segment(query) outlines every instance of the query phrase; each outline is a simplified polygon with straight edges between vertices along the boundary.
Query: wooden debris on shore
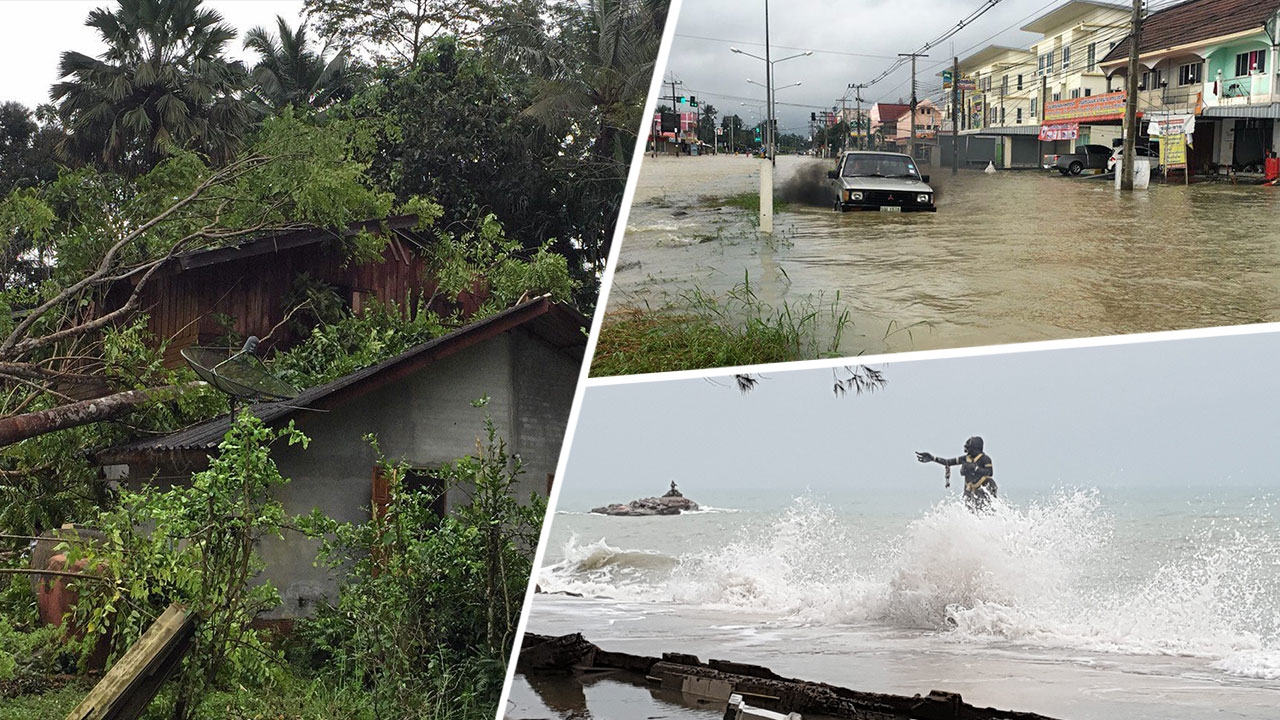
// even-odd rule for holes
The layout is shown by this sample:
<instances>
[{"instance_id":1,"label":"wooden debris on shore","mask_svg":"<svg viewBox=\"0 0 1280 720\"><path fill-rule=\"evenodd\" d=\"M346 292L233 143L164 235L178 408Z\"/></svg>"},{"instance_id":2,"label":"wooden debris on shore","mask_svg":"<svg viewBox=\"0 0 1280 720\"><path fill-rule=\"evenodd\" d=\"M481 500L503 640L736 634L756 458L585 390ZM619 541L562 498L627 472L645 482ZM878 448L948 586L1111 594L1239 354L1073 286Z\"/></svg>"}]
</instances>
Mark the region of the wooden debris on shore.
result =
<instances>
[{"instance_id":1,"label":"wooden debris on shore","mask_svg":"<svg viewBox=\"0 0 1280 720\"><path fill-rule=\"evenodd\" d=\"M586 672L608 670L640 673L656 686L725 702L734 694L756 706L780 713L812 714L845 720L1053 720L1035 713L975 707L964 702L959 694L935 690L924 696L908 696L858 691L834 685L783 677L762 666L714 659L704 663L694 656L680 653L664 653L660 658L604 651L578 634L553 637L526 633L517 662L517 670L526 674Z\"/></svg>"}]
</instances>

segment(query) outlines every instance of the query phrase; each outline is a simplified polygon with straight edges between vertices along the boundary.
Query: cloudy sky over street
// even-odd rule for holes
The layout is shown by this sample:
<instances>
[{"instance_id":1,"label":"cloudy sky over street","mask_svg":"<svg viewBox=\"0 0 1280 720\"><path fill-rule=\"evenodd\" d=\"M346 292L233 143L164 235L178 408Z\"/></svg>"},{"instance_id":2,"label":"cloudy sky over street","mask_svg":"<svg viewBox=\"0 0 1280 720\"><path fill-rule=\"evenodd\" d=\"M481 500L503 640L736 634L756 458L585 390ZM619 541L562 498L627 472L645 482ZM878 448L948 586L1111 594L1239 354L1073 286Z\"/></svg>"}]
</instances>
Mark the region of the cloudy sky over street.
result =
<instances>
[{"instance_id":1,"label":"cloudy sky over street","mask_svg":"<svg viewBox=\"0 0 1280 720\"><path fill-rule=\"evenodd\" d=\"M809 113L834 107L847 92L853 108L851 83L869 83L895 63L898 53L916 52L986 4L980 0L851 0L839 3L817 0L773 1L770 5L770 42L775 60L812 49L813 55L776 63L777 109L782 131L807 134ZM730 46L764 57L764 0L687 0L683 3L664 79L676 78L684 83L677 89L710 103L723 113L740 113L750 125L764 104L764 88L746 83L747 78L764 83L764 62L730 52ZM928 51L930 58L918 60L919 97L941 92L940 70L955 54L962 58L990 44L1025 46L1039 37L1017 29L1060 4L1063 0L1003 0L951 38ZM862 92L865 102L907 100L910 95L910 70L908 64ZM800 81L801 87L782 87ZM662 94L670 95L670 84Z\"/></svg>"}]
</instances>

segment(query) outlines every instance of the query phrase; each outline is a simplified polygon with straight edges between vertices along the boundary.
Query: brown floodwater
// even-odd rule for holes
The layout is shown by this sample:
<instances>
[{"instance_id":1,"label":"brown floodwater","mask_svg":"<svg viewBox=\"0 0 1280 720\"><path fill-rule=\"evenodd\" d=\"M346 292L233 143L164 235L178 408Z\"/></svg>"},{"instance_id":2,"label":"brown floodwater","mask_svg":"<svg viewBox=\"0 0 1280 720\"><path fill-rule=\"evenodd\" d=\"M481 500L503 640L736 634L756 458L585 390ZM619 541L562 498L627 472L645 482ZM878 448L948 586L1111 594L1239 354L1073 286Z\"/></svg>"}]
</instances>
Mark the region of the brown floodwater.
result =
<instances>
[{"instance_id":1,"label":"brown floodwater","mask_svg":"<svg viewBox=\"0 0 1280 720\"><path fill-rule=\"evenodd\" d=\"M849 317L838 351L840 356L1280 321L1280 188L1214 183L1159 185L1124 195L1110 181L1030 171L986 173L969 169L953 177L949 168L926 168L937 191L937 213L835 213L826 201L821 179L832 162L800 157L779 157L775 192L800 198L776 214L773 236L758 234L753 213L708 200L759 189L759 160L738 156L645 158L607 306L677 303L695 289L722 297L744 281L765 304L848 309ZM821 333L830 338L834 326L827 312Z\"/></svg>"}]
</instances>

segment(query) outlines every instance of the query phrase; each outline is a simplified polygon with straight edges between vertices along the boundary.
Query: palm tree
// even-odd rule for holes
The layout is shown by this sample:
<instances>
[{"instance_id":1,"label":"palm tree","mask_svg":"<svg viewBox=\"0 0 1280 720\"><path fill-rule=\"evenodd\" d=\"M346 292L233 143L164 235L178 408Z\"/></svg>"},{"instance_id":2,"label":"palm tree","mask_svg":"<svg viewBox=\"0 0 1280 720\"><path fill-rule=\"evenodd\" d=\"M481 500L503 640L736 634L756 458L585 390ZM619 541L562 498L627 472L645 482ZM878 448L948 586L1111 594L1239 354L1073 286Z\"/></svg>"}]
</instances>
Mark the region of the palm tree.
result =
<instances>
[{"instance_id":1,"label":"palm tree","mask_svg":"<svg viewBox=\"0 0 1280 720\"><path fill-rule=\"evenodd\" d=\"M141 174L180 148L202 152L218 165L233 157L249 124L249 108L239 95L244 86L244 67L221 56L224 46L235 37L235 30L222 22L220 13L200 7L202 0L120 0L114 12L102 7L91 11L85 24L97 31L109 49L98 59L76 52L63 52L59 66L61 80L50 90L67 133L58 150L70 164L92 164L128 175Z\"/></svg>"},{"instance_id":2,"label":"palm tree","mask_svg":"<svg viewBox=\"0 0 1280 720\"><path fill-rule=\"evenodd\" d=\"M567 16L563 18L563 32L546 36L556 46L545 52L538 97L526 112L556 130L586 125L594 131L592 154L597 159L629 160L655 62L668 2L664 0L589 0L581 5L570 3L565 5Z\"/></svg>"},{"instance_id":3,"label":"palm tree","mask_svg":"<svg viewBox=\"0 0 1280 720\"><path fill-rule=\"evenodd\" d=\"M248 97L261 113L281 109L287 106L321 110L338 101L351 98L356 89L347 51L340 51L326 61L324 48L319 53L310 48L305 23L293 30L284 18L277 16L277 34L274 38L262 27L253 28L245 36L244 47L257 53L261 58L249 74L254 87Z\"/></svg>"},{"instance_id":4,"label":"palm tree","mask_svg":"<svg viewBox=\"0 0 1280 720\"><path fill-rule=\"evenodd\" d=\"M716 139L715 130L718 111L713 105L707 103L702 106L701 115L699 121L699 139L703 142L714 147L716 144Z\"/></svg>"}]
</instances>

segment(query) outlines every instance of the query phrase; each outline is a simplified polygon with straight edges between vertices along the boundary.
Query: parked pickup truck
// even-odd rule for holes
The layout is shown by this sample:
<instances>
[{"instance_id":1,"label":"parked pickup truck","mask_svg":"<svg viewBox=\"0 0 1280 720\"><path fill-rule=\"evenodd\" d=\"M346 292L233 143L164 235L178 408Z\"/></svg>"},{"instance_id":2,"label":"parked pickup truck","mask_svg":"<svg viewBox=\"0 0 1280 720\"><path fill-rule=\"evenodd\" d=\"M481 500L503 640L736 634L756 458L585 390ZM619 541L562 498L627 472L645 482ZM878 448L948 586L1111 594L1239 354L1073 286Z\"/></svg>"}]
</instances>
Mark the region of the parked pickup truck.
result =
<instances>
[{"instance_id":1,"label":"parked pickup truck","mask_svg":"<svg viewBox=\"0 0 1280 720\"><path fill-rule=\"evenodd\" d=\"M1079 175L1083 169L1090 168L1105 169L1112 154L1112 149L1101 145L1084 145L1076 148L1072 154L1048 154L1043 156L1042 167L1047 170L1057 170L1064 175Z\"/></svg>"}]
</instances>

